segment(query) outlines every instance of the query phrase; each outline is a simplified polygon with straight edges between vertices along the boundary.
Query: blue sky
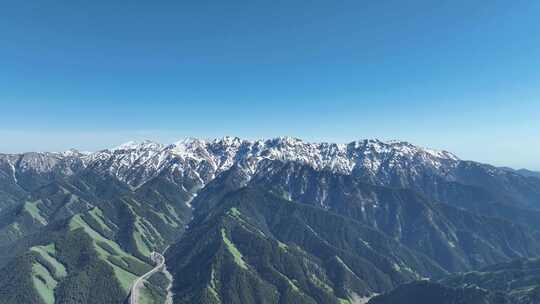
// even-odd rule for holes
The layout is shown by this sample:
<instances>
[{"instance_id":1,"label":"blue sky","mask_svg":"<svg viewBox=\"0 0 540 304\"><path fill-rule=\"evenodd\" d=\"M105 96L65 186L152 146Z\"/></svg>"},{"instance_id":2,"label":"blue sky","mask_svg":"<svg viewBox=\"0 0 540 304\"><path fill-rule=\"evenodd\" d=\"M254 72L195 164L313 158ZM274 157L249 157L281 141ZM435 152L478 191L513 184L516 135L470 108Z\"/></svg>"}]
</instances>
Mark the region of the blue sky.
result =
<instances>
[{"instance_id":1,"label":"blue sky","mask_svg":"<svg viewBox=\"0 0 540 304\"><path fill-rule=\"evenodd\" d=\"M105 148L133 139L152 139L163 142L172 142L185 136L214 137L233 135L252 139L288 135L315 141L345 142L364 138L401 139L425 146L450 150L463 158L503 165L540 170L540 1L257 1L29 1L2 1L0 9L0 151L61 150L73 147L88 151Z\"/></svg>"}]
</instances>

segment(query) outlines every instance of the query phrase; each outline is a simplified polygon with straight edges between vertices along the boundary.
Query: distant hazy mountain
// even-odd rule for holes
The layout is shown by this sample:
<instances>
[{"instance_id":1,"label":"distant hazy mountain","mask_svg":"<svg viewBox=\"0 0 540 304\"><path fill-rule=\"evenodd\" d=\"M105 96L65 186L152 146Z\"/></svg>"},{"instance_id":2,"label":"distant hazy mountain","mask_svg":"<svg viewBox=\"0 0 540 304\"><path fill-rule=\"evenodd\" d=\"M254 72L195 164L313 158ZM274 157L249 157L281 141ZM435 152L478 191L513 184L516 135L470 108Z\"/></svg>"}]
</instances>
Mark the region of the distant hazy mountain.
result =
<instances>
[{"instance_id":1,"label":"distant hazy mountain","mask_svg":"<svg viewBox=\"0 0 540 304\"><path fill-rule=\"evenodd\" d=\"M515 170L510 168L504 167L503 169L522 175L526 177L533 177L540 178L540 172L528 170L526 169L521 169Z\"/></svg>"},{"instance_id":2,"label":"distant hazy mountain","mask_svg":"<svg viewBox=\"0 0 540 304\"><path fill-rule=\"evenodd\" d=\"M119 303L124 301L134 280L151 267L150 251L167 249L166 263L173 276L172 281L163 273L155 274L140 295L149 303L163 303L169 288L174 294L174 303L363 303L376 294L386 294L373 300L379 303L418 292L433 300L444 293L456 304L465 299L476 299L472 303L511 303L535 295L521 290L477 285L487 292L454 283L462 272L479 270L521 259L540 256L540 180L526 173L460 159L450 152L432 150L397 141L361 140L346 144L310 143L287 137L255 141L227 137L214 140L188 139L169 145L146 141L139 143L130 142L111 149L90 153L71 150L59 153L0 154L0 269L0 299L7 303ZM527 289L535 290L538 283L527 281ZM111 287L96 296L103 286Z\"/></svg>"},{"instance_id":3,"label":"distant hazy mountain","mask_svg":"<svg viewBox=\"0 0 540 304\"><path fill-rule=\"evenodd\" d=\"M540 178L540 172L528 170L526 169L521 169L514 171L517 173L527 177L535 177Z\"/></svg>"},{"instance_id":4,"label":"distant hazy mountain","mask_svg":"<svg viewBox=\"0 0 540 304\"><path fill-rule=\"evenodd\" d=\"M527 170L528 169L521 169L516 171L518 172L518 173L525 176L535 177L540 178L540 172Z\"/></svg>"}]
</instances>

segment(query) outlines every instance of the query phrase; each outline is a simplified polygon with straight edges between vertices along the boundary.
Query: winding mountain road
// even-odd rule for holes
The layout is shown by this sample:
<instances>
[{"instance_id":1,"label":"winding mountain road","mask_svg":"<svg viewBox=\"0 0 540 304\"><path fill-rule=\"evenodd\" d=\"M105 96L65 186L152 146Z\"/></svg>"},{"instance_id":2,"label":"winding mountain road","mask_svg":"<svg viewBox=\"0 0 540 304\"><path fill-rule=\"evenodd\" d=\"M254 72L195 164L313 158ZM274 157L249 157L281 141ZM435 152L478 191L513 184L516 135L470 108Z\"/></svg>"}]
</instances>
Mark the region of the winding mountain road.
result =
<instances>
[{"instance_id":1,"label":"winding mountain road","mask_svg":"<svg viewBox=\"0 0 540 304\"><path fill-rule=\"evenodd\" d=\"M155 273L159 271L164 267L165 263L165 258L160 253L156 252L152 252L151 259L157 264L153 269L141 276L133 283L130 294L129 304L139 304L139 294L140 290L144 285L144 281Z\"/></svg>"},{"instance_id":2,"label":"winding mountain road","mask_svg":"<svg viewBox=\"0 0 540 304\"><path fill-rule=\"evenodd\" d=\"M166 297L164 304L173 304L173 295L172 290L173 282L173 278L172 274L168 271L167 266L166 264L165 264L162 269L163 274L169 279L169 283L166 289L167 292ZM169 248L171 246L167 246L162 255L164 256Z\"/></svg>"}]
</instances>

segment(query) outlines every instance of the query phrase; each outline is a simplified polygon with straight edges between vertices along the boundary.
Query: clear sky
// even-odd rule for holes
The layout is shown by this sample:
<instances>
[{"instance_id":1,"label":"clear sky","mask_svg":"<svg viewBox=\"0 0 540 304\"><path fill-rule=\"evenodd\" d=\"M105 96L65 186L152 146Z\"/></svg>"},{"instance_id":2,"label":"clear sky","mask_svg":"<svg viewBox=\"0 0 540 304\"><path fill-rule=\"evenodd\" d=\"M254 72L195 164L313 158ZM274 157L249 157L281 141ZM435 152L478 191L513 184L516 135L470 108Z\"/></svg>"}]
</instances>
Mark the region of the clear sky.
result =
<instances>
[{"instance_id":1,"label":"clear sky","mask_svg":"<svg viewBox=\"0 0 540 304\"><path fill-rule=\"evenodd\" d=\"M0 1L0 152L62 150L72 147L84 150L94 150L117 145L127 140L152 139L166 143L188 136L211 138L232 135L253 139L287 135L314 141L346 142L366 138L399 139L434 148L450 150L462 158L504 165L540 170L540 1L475 1L467 0L437 1L303 1L236 1L49 1L28 0L24 1Z\"/></svg>"}]
</instances>

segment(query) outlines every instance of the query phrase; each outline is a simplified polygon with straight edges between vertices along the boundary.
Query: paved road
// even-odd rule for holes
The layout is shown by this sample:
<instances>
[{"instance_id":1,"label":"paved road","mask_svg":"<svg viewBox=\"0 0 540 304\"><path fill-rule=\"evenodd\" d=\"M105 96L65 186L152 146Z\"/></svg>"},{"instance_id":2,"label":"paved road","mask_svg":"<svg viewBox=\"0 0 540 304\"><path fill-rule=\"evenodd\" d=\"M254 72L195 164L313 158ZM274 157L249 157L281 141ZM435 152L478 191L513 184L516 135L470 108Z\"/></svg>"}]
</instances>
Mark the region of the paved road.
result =
<instances>
[{"instance_id":1,"label":"paved road","mask_svg":"<svg viewBox=\"0 0 540 304\"><path fill-rule=\"evenodd\" d=\"M167 265L165 264L162 269L163 274L169 279L169 283L166 289L167 292L166 297L164 304L173 304L173 296L172 289L173 281L173 277L167 268ZM164 256L169 248L169 246L167 246L163 253Z\"/></svg>"},{"instance_id":2,"label":"paved road","mask_svg":"<svg viewBox=\"0 0 540 304\"><path fill-rule=\"evenodd\" d=\"M156 252L152 252L151 259L157 264L153 269L141 276L133 283L130 294L129 304L139 304L139 294L140 288L144 287L144 281L152 275L157 272L161 270L165 263L165 258L161 254Z\"/></svg>"}]
</instances>

